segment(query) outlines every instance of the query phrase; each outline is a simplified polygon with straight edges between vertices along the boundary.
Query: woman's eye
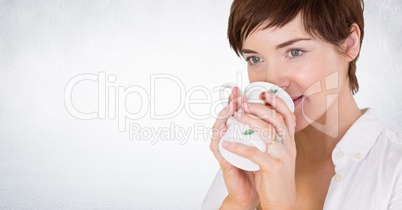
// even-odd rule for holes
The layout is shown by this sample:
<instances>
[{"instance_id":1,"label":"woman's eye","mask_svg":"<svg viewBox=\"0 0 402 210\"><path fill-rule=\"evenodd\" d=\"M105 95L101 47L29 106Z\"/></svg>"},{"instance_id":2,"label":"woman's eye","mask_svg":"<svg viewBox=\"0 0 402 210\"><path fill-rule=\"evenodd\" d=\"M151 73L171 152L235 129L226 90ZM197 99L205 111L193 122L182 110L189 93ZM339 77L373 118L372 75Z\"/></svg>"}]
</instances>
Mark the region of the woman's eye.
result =
<instances>
[{"instance_id":1,"label":"woman's eye","mask_svg":"<svg viewBox=\"0 0 402 210\"><path fill-rule=\"evenodd\" d=\"M255 64L261 62L262 59L258 57L252 56L248 58L245 60L251 63L251 64Z\"/></svg>"},{"instance_id":2,"label":"woman's eye","mask_svg":"<svg viewBox=\"0 0 402 210\"><path fill-rule=\"evenodd\" d=\"M301 50L295 49L293 49L288 52L288 56L292 58L295 57L300 57L303 53L303 51Z\"/></svg>"}]
</instances>

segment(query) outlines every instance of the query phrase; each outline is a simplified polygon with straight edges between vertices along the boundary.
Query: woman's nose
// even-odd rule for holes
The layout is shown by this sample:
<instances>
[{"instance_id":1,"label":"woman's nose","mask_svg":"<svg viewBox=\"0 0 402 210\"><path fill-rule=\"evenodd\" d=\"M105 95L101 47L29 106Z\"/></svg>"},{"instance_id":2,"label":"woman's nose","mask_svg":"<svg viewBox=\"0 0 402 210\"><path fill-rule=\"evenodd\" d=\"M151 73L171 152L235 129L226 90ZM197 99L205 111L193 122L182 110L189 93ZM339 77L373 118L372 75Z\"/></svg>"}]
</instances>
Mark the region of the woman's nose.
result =
<instances>
[{"instance_id":1,"label":"woman's nose","mask_svg":"<svg viewBox=\"0 0 402 210\"><path fill-rule=\"evenodd\" d=\"M289 84L289 78L285 70L282 69L278 66L271 65L266 69L267 73L267 76L266 81L270 83L274 84L280 87L285 90L286 90L286 88Z\"/></svg>"}]
</instances>

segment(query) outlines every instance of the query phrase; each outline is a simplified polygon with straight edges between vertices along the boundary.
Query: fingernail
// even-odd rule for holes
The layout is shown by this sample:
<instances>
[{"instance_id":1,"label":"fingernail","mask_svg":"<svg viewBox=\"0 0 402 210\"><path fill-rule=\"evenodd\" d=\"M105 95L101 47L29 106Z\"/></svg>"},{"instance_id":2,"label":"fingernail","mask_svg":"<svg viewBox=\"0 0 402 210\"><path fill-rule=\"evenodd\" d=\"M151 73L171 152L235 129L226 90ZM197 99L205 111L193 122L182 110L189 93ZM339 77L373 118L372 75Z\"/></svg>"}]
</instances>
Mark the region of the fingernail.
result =
<instances>
[{"instance_id":1,"label":"fingernail","mask_svg":"<svg viewBox=\"0 0 402 210\"><path fill-rule=\"evenodd\" d=\"M275 94L269 91L268 92L268 98L271 99L275 96Z\"/></svg>"},{"instance_id":2,"label":"fingernail","mask_svg":"<svg viewBox=\"0 0 402 210\"><path fill-rule=\"evenodd\" d=\"M266 100L266 92L262 92L259 97L261 100Z\"/></svg>"},{"instance_id":3,"label":"fingernail","mask_svg":"<svg viewBox=\"0 0 402 210\"><path fill-rule=\"evenodd\" d=\"M242 107L246 108L248 104L247 101L247 96L244 96L242 102Z\"/></svg>"}]
</instances>

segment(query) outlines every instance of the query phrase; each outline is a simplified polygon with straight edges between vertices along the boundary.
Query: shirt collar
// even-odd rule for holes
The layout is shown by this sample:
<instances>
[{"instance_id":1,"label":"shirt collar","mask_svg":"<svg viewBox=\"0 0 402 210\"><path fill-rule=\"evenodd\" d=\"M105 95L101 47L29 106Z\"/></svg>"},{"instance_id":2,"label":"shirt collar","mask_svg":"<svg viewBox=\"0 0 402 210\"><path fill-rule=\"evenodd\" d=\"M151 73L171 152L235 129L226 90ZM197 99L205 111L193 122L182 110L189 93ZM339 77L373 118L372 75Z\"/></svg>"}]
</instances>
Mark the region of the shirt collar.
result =
<instances>
[{"instance_id":1,"label":"shirt collar","mask_svg":"<svg viewBox=\"0 0 402 210\"><path fill-rule=\"evenodd\" d=\"M334 151L339 150L346 156L351 158L354 160L359 161L365 158L365 157L372 147L380 134L384 127L381 123L376 116L375 112L369 108L364 112L362 116L351 126L336 146Z\"/></svg>"}]
</instances>

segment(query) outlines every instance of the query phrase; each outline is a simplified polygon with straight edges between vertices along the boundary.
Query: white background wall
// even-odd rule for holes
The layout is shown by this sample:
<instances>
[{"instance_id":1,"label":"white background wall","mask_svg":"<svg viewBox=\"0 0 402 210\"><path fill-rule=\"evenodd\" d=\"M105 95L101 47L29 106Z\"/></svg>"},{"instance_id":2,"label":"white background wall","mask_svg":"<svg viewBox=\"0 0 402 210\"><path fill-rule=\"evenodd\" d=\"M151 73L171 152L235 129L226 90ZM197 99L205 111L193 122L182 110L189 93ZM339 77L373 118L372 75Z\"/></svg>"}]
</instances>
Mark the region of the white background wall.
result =
<instances>
[{"instance_id":1,"label":"white background wall","mask_svg":"<svg viewBox=\"0 0 402 210\"><path fill-rule=\"evenodd\" d=\"M209 96L214 103L218 97L214 88L228 81L247 83L245 64L230 50L226 35L227 21L231 1L202 0L150 0L116 1L106 0L66 1L58 0L14 1L0 0L0 208L88 209L198 209L217 169L218 165L209 150L209 138L196 131L197 126L206 130L215 122L212 116L202 119L194 119L179 102L191 103L172 80L160 79L151 88L151 74L171 74L188 90L198 86L205 87L205 93L197 92L191 98L205 98ZM361 90L356 97L361 107L374 107L386 124L402 131L402 99L400 79L402 75L402 20L400 0L366 1L366 36L358 68ZM64 99L66 86L72 78L83 73L97 76L100 72L117 77L115 83L107 82L101 86L114 93L113 88L142 87L149 98L144 98L141 107L139 94L131 93L124 99L130 89L117 94L121 100L115 109L111 106L104 119L82 120L73 116L67 111ZM98 81L82 81L75 86L72 95L73 105L82 112L95 112L98 108ZM129 130L119 132L117 127L123 123L141 126L142 136L131 139ZM112 119L113 109L124 115L125 107L132 113L142 111L146 115L134 114L137 120ZM210 113L215 106L208 104L190 105L193 114L201 115ZM158 115L171 113L178 108L178 115L167 119L158 120L151 116L151 111L144 108L153 108ZM174 127L169 136L147 137L148 131L165 132L170 126ZM187 129L190 134L190 138L184 138L174 131ZM107 94L106 104L113 104L113 94Z\"/></svg>"}]
</instances>

